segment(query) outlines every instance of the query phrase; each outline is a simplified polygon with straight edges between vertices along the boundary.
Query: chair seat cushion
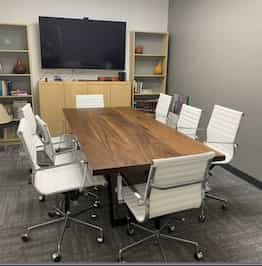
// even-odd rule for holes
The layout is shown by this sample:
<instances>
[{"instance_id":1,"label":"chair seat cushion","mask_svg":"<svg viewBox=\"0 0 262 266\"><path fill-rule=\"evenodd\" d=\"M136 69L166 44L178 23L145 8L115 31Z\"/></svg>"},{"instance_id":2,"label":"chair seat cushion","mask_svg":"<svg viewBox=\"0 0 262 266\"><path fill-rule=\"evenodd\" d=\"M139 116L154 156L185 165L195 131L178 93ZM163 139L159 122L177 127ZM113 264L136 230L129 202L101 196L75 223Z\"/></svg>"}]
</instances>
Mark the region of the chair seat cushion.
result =
<instances>
[{"instance_id":1,"label":"chair seat cushion","mask_svg":"<svg viewBox=\"0 0 262 266\"><path fill-rule=\"evenodd\" d=\"M47 195L65 192L75 190L81 189L87 187L98 186L100 185L105 186L107 183L104 177L101 175L92 176L87 170L87 175L85 178L83 175L83 170L80 168L82 167L80 163L72 163L72 164L50 168L43 169L39 171L37 171L35 177L34 181L34 185L40 194Z\"/></svg>"},{"instance_id":2,"label":"chair seat cushion","mask_svg":"<svg viewBox=\"0 0 262 266\"><path fill-rule=\"evenodd\" d=\"M129 209L134 216L138 222L143 222L145 219L145 205L140 205L138 204L138 200L134 195L133 191L129 190L131 189L126 186L123 186L123 191L122 189L123 197L123 198ZM135 188L139 191L140 195L144 195L144 193L146 185L144 182L143 184L139 184L135 185Z\"/></svg>"},{"instance_id":3,"label":"chair seat cushion","mask_svg":"<svg viewBox=\"0 0 262 266\"><path fill-rule=\"evenodd\" d=\"M65 166L43 169L36 172L34 180L34 185L38 192L43 195L47 195L65 192L78 189L84 186L85 179L82 174L79 162L74 164L70 164Z\"/></svg>"}]
</instances>

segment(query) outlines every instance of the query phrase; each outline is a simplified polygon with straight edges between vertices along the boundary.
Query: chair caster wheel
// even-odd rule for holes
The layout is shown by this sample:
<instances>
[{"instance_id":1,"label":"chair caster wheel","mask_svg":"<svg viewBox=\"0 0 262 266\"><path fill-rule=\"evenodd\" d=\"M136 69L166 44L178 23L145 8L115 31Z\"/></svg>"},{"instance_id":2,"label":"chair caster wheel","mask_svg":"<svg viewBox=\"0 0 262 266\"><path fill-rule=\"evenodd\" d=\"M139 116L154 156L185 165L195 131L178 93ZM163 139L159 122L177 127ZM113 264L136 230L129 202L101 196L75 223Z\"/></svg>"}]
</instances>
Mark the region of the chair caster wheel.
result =
<instances>
[{"instance_id":1,"label":"chair caster wheel","mask_svg":"<svg viewBox=\"0 0 262 266\"><path fill-rule=\"evenodd\" d=\"M93 205L94 208L99 208L100 206L100 201L98 200L96 200Z\"/></svg>"},{"instance_id":2,"label":"chair caster wheel","mask_svg":"<svg viewBox=\"0 0 262 266\"><path fill-rule=\"evenodd\" d=\"M198 219L200 221L198 222L204 223L206 221L207 217L206 215L200 215Z\"/></svg>"},{"instance_id":3,"label":"chair caster wheel","mask_svg":"<svg viewBox=\"0 0 262 266\"><path fill-rule=\"evenodd\" d=\"M92 213L91 216L91 218L95 219L96 217L97 219L97 214L96 213Z\"/></svg>"},{"instance_id":4,"label":"chair caster wheel","mask_svg":"<svg viewBox=\"0 0 262 266\"><path fill-rule=\"evenodd\" d=\"M127 228L127 234L131 236L134 235L135 231L134 227L130 225L128 225Z\"/></svg>"},{"instance_id":5,"label":"chair caster wheel","mask_svg":"<svg viewBox=\"0 0 262 266\"><path fill-rule=\"evenodd\" d=\"M59 212L55 211L49 211L48 214L49 217L52 218L57 217L61 217L61 214Z\"/></svg>"},{"instance_id":6,"label":"chair caster wheel","mask_svg":"<svg viewBox=\"0 0 262 266\"><path fill-rule=\"evenodd\" d=\"M153 244L157 246L159 243L157 239L154 239L153 242Z\"/></svg>"},{"instance_id":7,"label":"chair caster wheel","mask_svg":"<svg viewBox=\"0 0 262 266\"><path fill-rule=\"evenodd\" d=\"M97 237L96 239L98 243L103 243L104 242L104 238L102 233L100 233Z\"/></svg>"},{"instance_id":8,"label":"chair caster wheel","mask_svg":"<svg viewBox=\"0 0 262 266\"><path fill-rule=\"evenodd\" d=\"M223 211L224 210L227 210L228 207L226 203L223 203L221 207Z\"/></svg>"},{"instance_id":9,"label":"chair caster wheel","mask_svg":"<svg viewBox=\"0 0 262 266\"><path fill-rule=\"evenodd\" d=\"M21 238L23 242L28 242L30 239L28 234L26 233L22 235Z\"/></svg>"},{"instance_id":10,"label":"chair caster wheel","mask_svg":"<svg viewBox=\"0 0 262 266\"><path fill-rule=\"evenodd\" d=\"M45 196L44 195L40 195L38 198L38 199L40 202L44 202L45 200Z\"/></svg>"},{"instance_id":11,"label":"chair caster wheel","mask_svg":"<svg viewBox=\"0 0 262 266\"><path fill-rule=\"evenodd\" d=\"M168 232L171 233L175 231L175 225L168 225Z\"/></svg>"},{"instance_id":12,"label":"chair caster wheel","mask_svg":"<svg viewBox=\"0 0 262 266\"><path fill-rule=\"evenodd\" d=\"M62 257L61 258L61 254L55 252L55 253L52 254L52 260L55 262L60 262Z\"/></svg>"},{"instance_id":13,"label":"chair caster wheel","mask_svg":"<svg viewBox=\"0 0 262 266\"><path fill-rule=\"evenodd\" d=\"M195 252L195 259L199 261L203 259L204 257L203 251L199 249Z\"/></svg>"}]
</instances>

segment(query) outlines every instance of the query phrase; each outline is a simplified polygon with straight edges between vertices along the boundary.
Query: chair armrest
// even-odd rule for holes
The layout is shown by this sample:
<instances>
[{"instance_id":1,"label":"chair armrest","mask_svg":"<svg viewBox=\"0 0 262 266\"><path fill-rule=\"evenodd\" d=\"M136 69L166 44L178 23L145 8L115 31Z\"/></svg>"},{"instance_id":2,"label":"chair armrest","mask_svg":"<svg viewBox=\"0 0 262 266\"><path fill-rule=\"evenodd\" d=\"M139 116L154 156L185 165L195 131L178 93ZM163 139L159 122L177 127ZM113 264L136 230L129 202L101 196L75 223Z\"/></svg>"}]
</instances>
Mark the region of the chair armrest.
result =
<instances>
[{"instance_id":1,"label":"chair armrest","mask_svg":"<svg viewBox=\"0 0 262 266\"><path fill-rule=\"evenodd\" d=\"M53 169L66 166L75 164L78 163L74 161L72 162L66 163L57 165L53 165L39 168L35 170L35 172L42 171L49 169Z\"/></svg>"},{"instance_id":2,"label":"chair armrest","mask_svg":"<svg viewBox=\"0 0 262 266\"><path fill-rule=\"evenodd\" d=\"M218 144L224 144L233 145L235 149L238 148L239 144L238 143L230 142L216 141L206 141L206 143L210 143L213 144L211 143Z\"/></svg>"},{"instance_id":3,"label":"chair armrest","mask_svg":"<svg viewBox=\"0 0 262 266\"><path fill-rule=\"evenodd\" d=\"M128 182L124 176L120 174L120 175L122 179L122 181L128 188L132 193L137 200L138 202L139 207L140 205L144 205L143 195L141 195L137 189L136 190L135 186L132 185L128 183Z\"/></svg>"}]
</instances>

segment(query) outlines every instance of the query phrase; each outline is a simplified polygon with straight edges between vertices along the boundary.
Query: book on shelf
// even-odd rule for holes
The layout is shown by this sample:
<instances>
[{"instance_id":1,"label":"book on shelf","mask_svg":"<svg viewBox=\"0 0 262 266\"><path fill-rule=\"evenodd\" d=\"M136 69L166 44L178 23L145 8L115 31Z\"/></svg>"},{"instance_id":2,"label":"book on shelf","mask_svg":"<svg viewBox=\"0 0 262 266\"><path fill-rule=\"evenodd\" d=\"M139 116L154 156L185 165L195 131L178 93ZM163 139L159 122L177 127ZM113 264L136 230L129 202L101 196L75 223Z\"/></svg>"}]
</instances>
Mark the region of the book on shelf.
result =
<instances>
[{"instance_id":1,"label":"book on shelf","mask_svg":"<svg viewBox=\"0 0 262 266\"><path fill-rule=\"evenodd\" d=\"M0 80L0 96L6 96L10 95L10 92L12 88L12 82L8 80Z\"/></svg>"},{"instance_id":2,"label":"book on shelf","mask_svg":"<svg viewBox=\"0 0 262 266\"><path fill-rule=\"evenodd\" d=\"M143 90L143 82L141 81L137 81L135 79L133 85L134 83L134 93L137 94L142 94Z\"/></svg>"},{"instance_id":3,"label":"book on shelf","mask_svg":"<svg viewBox=\"0 0 262 266\"><path fill-rule=\"evenodd\" d=\"M157 104L157 100L153 99L149 99L151 100L139 100L134 102L134 108L138 110L141 110L147 112L154 112Z\"/></svg>"},{"instance_id":4,"label":"book on shelf","mask_svg":"<svg viewBox=\"0 0 262 266\"><path fill-rule=\"evenodd\" d=\"M26 89L15 89L17 90L12 90L10 94L12 96L27 96L28 94Z\"/></svg>"}]
</instances>

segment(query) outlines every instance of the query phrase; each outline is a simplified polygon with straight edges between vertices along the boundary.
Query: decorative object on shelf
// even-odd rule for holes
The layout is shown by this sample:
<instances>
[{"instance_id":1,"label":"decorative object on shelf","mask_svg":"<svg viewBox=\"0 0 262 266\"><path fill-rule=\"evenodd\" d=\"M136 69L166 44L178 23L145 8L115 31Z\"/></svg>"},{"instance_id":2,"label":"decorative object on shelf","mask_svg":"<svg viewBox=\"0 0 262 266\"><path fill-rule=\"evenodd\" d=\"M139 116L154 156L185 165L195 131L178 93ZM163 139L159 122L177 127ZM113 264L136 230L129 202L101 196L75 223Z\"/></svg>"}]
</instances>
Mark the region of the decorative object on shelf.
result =
<instances>
[{"instance_id":1,"label":"decorative object on shelf","mask_svg":"<svg viewBox=\"0 0 262 266\"><path fill-rule=\"evenodd\" d=\"M157 75L161 75L163 70L162 69L162 64L160 61L154 68L154 74Z\"/></svg>"},{"instance_id":2,"label":"decorative object on shelf","mask_svg":"<svg viewBox=\"0 0 262 266\"><path fill-rule=\"evenodd\" d=\"M21 58L18 58L16 64L14 68L14 72L17 74L25 74L26 72L26 67L22 62Z\"/></svg>"},{"instance_id":3,"label":"decorative object on shelf","mask_svg":"<svg viewBox=\"0 0 262 266\"><path fill-rule=\"evenodd\" d=\"M0 124L6 124L11 122L12 120L11 116L8 113L6 109L3 104L0 104Z\"/></svg>"},{"instance_id":4,"label":"decorative object on shelf","mask_svg":"<svg viewBox=\"0 0 262 266\"><path fill-rule=\"evenodd\" d=\"M3 65L0 61L0 73L3 73L4 71Z\"/></svg>"},{"instance_id":5,"label":"decorative object on shelf","mask_svg":"<svg viewBox=\"0 0 262 266\"><path fill-rule=\"evenodd\" d=\"M140 45L138 46L136 46L135 51L136 54L143 54L144 52L144 46Z\"/></svg>"},{"instance_id":6,"label":"decorative object on shelf","mask_svg":"<svg viewBox=\"0 0 262 266\"><path fill-rule=\"evenodd\" d=\"M20 88L10 91L10 96L27 96L28 95L27 90L22 88Z\"/></svg>"},{"instance_id":7,"label":"decorative object on shelf","mask_svg":"<svg viewBox=\"0 0 262 266\"><path fill-rule=\"evenodd\" d=\"M61 76L57 75L54 75L54 81L62 81L62 80Z\"/></svg>"},{"instance_id":8,"label":"decorative object on shelf","mask_svg":"<svg viewBox=\"0 0 262 266\"><path fill-rule=\"evenodd\" d=\"M99 81L119 81L119 77L117 76L110 77L102 76L98 76L97 79Z\"/></svg>"}]
</instances>

